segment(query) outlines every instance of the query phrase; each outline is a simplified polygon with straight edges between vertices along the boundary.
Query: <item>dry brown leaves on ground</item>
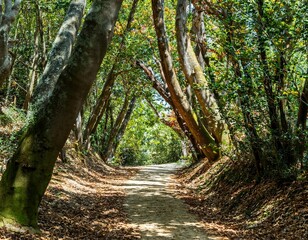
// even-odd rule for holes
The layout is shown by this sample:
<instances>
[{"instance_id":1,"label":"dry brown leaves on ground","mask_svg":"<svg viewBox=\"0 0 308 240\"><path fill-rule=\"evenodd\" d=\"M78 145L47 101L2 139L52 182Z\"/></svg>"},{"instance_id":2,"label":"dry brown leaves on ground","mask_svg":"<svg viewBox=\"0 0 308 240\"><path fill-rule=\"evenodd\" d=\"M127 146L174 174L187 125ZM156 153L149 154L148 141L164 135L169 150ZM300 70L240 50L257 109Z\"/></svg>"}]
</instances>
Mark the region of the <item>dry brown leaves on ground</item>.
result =
<instances>
[{"instance_id":1,"label":"dry brown leaves on ground","mask_svg":"<svg viewBox=\"0 0 308 240\"><path fill-rule=\"evenodd\" d=\"M180 179L181 185L177 186L179 193L178 197L186 201L189 206L191 211L199 216L202 220L206 230L210 235L220 237L227 237L228 239L267 240L275 239L280 240L304 240L308 239L308 208L307 204L308 194L308 181L297 181L286 183L279 183L272 181L268 181L257 184L253 182L233 182L228 178L220 178L222 170L230 167L228 161L217 163L216 170L210 169L204 163L203 165L207 170L201 170L202 166L196 166L194 171L187 172L180 175ZM193 172L201 173L196 176ZM214 179L220 179L213 183Z\"/></svg>"},{"instance_id":2,"label":"dry brown leaves on ground","mask_svg":"<svg viewBox=\"0 0 308 240\"><path fill-rule=\"evenodd\" d=\"M58 163L52 180L44 197L39 212L39 226L42 234L37 235L29 233L15 233L9 232L4 229L0 229L0 239L116 239L138 239L139 235L134 228L127 223L125 214L123 210L123 201L125 196L122 188L120 187L123 181L127 180L131 176L128 172L113 170L107 166L96 163L89 167L89 161L86 168L84 164Z\"/></svg>"}]
</instances>

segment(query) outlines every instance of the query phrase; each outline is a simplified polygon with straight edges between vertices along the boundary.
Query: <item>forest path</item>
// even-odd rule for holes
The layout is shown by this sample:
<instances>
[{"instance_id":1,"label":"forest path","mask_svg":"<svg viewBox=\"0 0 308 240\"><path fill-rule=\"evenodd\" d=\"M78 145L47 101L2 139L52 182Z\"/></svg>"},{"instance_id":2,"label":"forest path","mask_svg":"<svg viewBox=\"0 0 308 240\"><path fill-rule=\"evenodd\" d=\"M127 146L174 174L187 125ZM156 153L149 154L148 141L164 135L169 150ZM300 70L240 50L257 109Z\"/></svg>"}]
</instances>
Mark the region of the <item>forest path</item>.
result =
<instances>
[{"instance_id":1,"label":"forest path","mask_svg":"<svg viewBox=\"0 0 308 240\"><path fill-rule=\"evenodd\" d=\"M140 170L135 177L125 183L124 186L127 196L125 202L125 209L128 214L129 220L132 224L139 228L141 233L142 239L160 240L167 239L183 240L202 239L202 240L213 239L207 237L205 232L202 231L202 225L196 218L196 217L189 213L185 204L179 199L173 197L172 190L169 186L175 181L171 177L179 167L177 164L165 164L161 165L154 165L141 167Z\"/></svg>"}]
</instances>

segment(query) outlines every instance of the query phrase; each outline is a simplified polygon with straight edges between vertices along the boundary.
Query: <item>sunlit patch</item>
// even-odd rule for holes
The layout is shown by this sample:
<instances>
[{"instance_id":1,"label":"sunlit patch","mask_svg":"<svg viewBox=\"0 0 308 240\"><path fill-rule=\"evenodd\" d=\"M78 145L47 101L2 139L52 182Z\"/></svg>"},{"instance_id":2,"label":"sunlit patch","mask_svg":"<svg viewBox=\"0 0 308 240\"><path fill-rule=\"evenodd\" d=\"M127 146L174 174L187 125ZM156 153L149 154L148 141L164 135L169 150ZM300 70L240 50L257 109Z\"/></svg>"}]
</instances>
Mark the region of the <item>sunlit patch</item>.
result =
<instances>
[{"instance_id":1,"label":"sunlit patch","mask_svg":"<svg viewBox=\"0 0 308 240\"><path fill-rule=\"evenodd\" d=\"M134 178L130 180L124 185L127 195L127 197L124 205L131 223L140 230L143 239L214 239L208 237L206 233L202 231L203 225L192 215L188 212L185 204L180 200L173 197L171 188L169 188L169 184L173 182L172 173L179 167L175 164L164 164L145 167L142 167L139 173Z\"/></svg>"}]
</instances>

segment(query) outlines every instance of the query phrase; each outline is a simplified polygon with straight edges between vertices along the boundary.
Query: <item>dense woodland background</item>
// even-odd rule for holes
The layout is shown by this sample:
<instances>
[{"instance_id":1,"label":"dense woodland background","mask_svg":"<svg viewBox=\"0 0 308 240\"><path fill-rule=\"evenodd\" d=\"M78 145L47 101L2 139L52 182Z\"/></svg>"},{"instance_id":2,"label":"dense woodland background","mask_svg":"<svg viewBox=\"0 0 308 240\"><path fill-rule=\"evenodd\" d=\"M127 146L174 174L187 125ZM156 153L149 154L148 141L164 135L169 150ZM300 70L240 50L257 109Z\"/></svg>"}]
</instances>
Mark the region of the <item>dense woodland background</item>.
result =
<instances>
[{"instance_id":1,"label":"dense woodland background","mask_svg":"<svg viewBox=\"0 0 308 240\"><path fill-rule=\"evenodd\" d=\"M83 155L97 153L103 162L114 165L140 165L172 162L181 160L195 165L207 159L206 170L222 158L231 163L240 171L245 171L245 178L258 183L270 180L281 182L305 180L307 176L308 159L307 154L307 126L308 94L307 65L308 56L307 5L304 0L261 0L243 1L233 0L151 1L123 1L114 29L113 39L101 64L97 62L95 52L102 51L100 47L91 47L101 41L86 38L81 29L91 29L89 20L82 18L83 7L86 16L92 4L102 7L110 1L40 1L0 1L0 74L1 128L9 127L14 130L0 135L2 170L13 171L4 175L0 185L1 202L10 202L6 188L10 185L10 174L16 174L15 179L31 178L34 183L40 176L33 173L39 169L49 169L44 186L38 186L40 199L48 184L57 155L65 162L68 146ZM61 93L77 99L80 94L79 106L70 102L62 110ZM16 217L16 221L33 227L37 227L37 213L27 219ZM11 204L3 204L0 208L0 215L10 217L16 206ZM89 92L79 93L88 77L93 79L93 84L88 83ZM67 146L53 140L53 136L62 134L61 139L69 139ZM38 167L45 161L44 157L52 159L46 162L43 168ZM97 66L97 73L90 66L93 61ZM26 186L22 194L29 194L29 186ZM80 65L76 65L74 58L79 58ZM28 196L22 196L23 201L29 201ZM117 6L108 6L116 12ZM37 212L38 205L30 207ZM74 74L73 67L80 70ZM67 76L74 76L66 82ZM88 42L83 46L82 39ZM108 40L101 45L107 46ZM10 159L8 167L4 165ZM109 14L105 12L101 17Z\"/></svg>"}]
</instances>

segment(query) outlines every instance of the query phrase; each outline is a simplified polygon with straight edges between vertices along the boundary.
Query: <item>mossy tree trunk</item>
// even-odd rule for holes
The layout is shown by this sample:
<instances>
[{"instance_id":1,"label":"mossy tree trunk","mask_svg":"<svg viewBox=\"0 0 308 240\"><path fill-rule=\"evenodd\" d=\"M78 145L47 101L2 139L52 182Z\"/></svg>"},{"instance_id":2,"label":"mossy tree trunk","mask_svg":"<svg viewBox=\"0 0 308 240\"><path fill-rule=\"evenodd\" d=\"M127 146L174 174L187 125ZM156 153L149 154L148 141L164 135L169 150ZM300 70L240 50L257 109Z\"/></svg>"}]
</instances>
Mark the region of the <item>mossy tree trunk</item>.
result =
<instances>
[{"instance_id":1,"label":"mossy tree trunk","mask_svg":"<svg viewBox=\"0 0 308 240\"><path fill-rule=\"evenodd\" d=\"M51 178L53 169L58 153L62 148L75 122L77 116L95 78L110 41L113 34L113 28L118 15L122 0L95 0L87 16L71 57L66 67L61 74L48 100L34 109L25 132L22 137L18 148L15 154L9 161L5 172L0 183L0 218L4 224L8 222L30 227L37 228L37 217L39 204Z\"/></svg>"}]
</instances>

